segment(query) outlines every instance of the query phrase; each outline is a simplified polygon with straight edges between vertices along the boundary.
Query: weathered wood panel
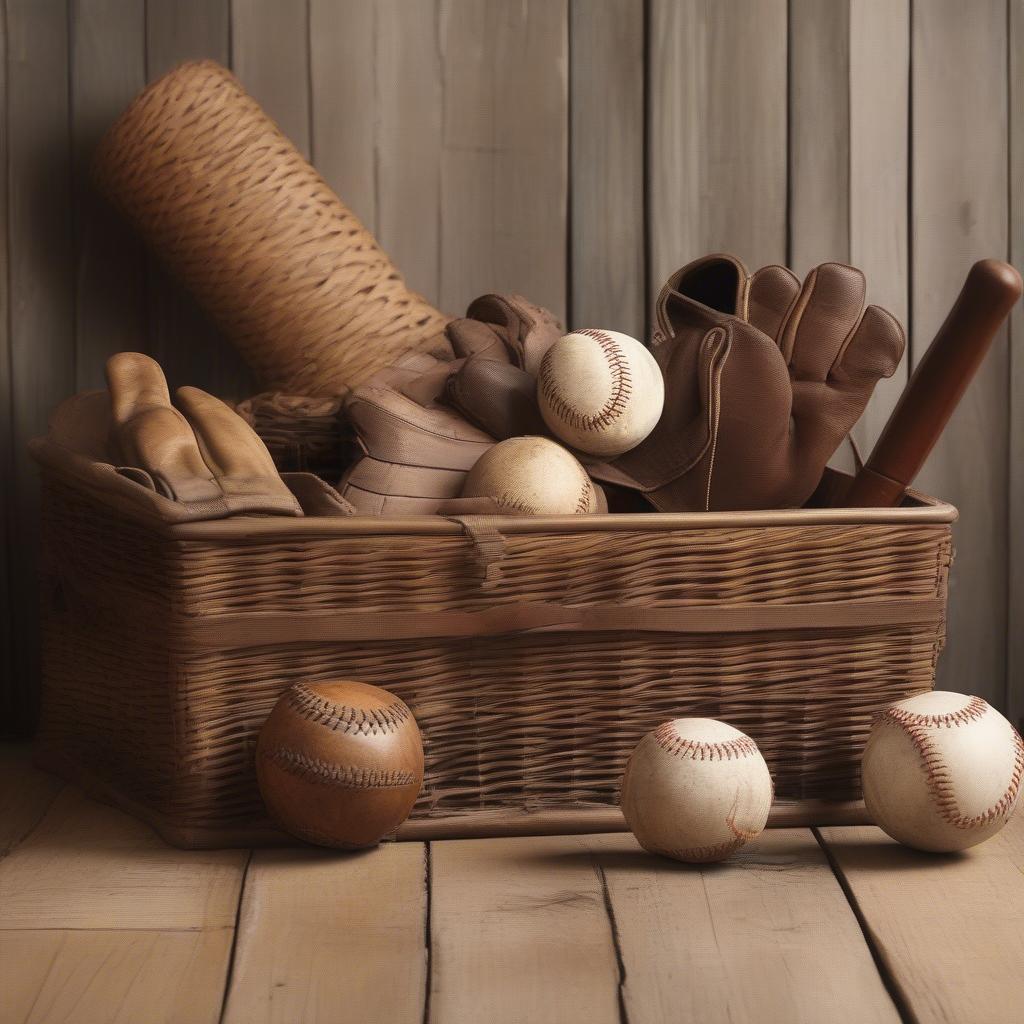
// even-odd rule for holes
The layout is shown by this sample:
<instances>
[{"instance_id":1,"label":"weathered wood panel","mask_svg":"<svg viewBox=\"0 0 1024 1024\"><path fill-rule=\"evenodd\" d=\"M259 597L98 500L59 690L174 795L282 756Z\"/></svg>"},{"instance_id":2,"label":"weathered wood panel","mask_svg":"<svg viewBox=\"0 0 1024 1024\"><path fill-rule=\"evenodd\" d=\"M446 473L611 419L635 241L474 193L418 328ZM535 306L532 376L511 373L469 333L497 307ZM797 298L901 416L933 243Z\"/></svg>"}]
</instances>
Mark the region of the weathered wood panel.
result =
<instances>
[{"instance_id":1,"label":"weathered wood panel","mask_svg":"<svg viewBox=\"0 0 1024 1024\"><path fill-rule=\"evenodd\" d=\"M850 263L864 271L868 284L868 300L891 311L909 330L907 216L908 162L909 0L840 0L828 4L798 0L790 8L790 264L800 276L819 263L831 260ZM876 440L906 383L908 355L891 379L880 382L853 435L866 455Z\"/></svg>"},{"instance_id":2,"label":"weathered wood panel","mask_svg":"<svg viewBox=\"0 0 1024 1024\"><path fill-rule=\"evenodd\" d=\"M619 973L611 928L606 914L603 889L585 836L456 841L432 844L431 934L432 972L429 1021L439 1022L486 1021L492 1024L562 1024L568 1020L619 1024L618 985Z\"/></svg>"},{"instance_id":3,"label":"weathered wood panel","mask_svg":"<svg viewBox=\"0 0 1024 1024\"><path fill-rule=\"evenodd\" d=\"M215 1024L219 1020L225 976L230 958L233 928L194 931L0 930L0 975L3 979L3 1020L24 1024L125 1024L144 1021L148 1024Z\"/></svg>"},{"instance_id":4,"label":"weathered wood panel","mask_svg":"<svg viewBox=\"0 0 1024 1024\"><path fill-rule=\"evenodd\" d=\"M417 1024L424 1020L427 960L426 945L427 880L425 847L418 843L400 843L353 854L305 849L256 851L246 876L232 978L224 1019L227 1024L304 1021L313 1024L380 1022Z\"/></svg>"},{"instance_id":5,"label":"weathered wood panel","mask_svg":"<svg viewBox=\"0 0 1024 1024\"><path fill-rule=\"evenodd\" d=\"M848 262L850 253L851 75L850 0L838 0L824 5L814 0L791 0L789 30L790 105L789 112L790 267L802 278L812 267L827 261Z\"/></svg>"},{"instance_id":6,"label":"weathered wood panel","mask_svg":"<svg viewBox=\"0 0 1024 1024\"><path fill-rule=\"evenodd\" d=\"M7 482L0 495L0 676L4 681L0 689L0 737L14 734L28 726L17 713L20 690L32 689L32 683L25 679L19 688L15 683L14 636L12 628L14 589L12 555L15 515L15 475L13 455L12 390L11 372L12 344L9 313L8 192L8 131L6 117L0 118L0 195L0 310L4 311L0 316L0 478ZM7 26L6 10L0 7L0 110L7 111Z\"/></svg>"},{"instance_id":7,"label":"weathered wood panel","mask_svg":"<svg viewBox=\"0 0 1024 1024\"><path fill-rule=\"evenodd\" d=\"M90 167L95 147L103 133L145 84L145 0L73 0L71 11L71 81L76 260L76 389L105 387L104 363L115 351L136 350L146 344L146 297L142 243L98 194L91 181Z\"/></svg>"},{"instance_id":8,"label":"weathered wood panel","mask_svg":"<svg viewBox=\"0 0 1024 1024\"><path fill-rule=\"evenodd\" d=\"M605 880L622 958L624 1003L630 1024L654 1024L661 1021L701 1024L777 1021L815 1023L826 1020L865 1024L869 1021L896 1023L901 1019L875 967L855 917L811 831L802 829L768 831L723 864L696 868L645 855L630 835L586 839Z\"/></svg>"},{"instance_id":9,"label":"weathered wood panel","mask_svg":"<svg viewBox=\"0 0 1024 1024\"><path fill-rule=\"evenodd\" d=\"M58 795L31 834L0 862L0 929L119 929L192 930L233 927L247 852L242 850L221 850L196 854L169 847L146 825L114 809L93 802L71 787Z\"/></svg>"},{"instance_id":10,"label":"weathered wood panel","mask_svg":"<svg viewBox=\"0 0 1024 1024\"><path fill-rule=\"evenodd\" d=\"M644 182L644 8L642 0L572 0L570 9L571 233L570 327L597 326L644 338L646 330L646 284Z\"/></svg>"},{"instance_id":11,"label":"weathered wood panel","mask_svg":"<svg viewBox=\"0 0 1024 1024\"><path fill-rule=\"evenodd\" d=\"M375 201L377 238L411 286L436 305L440 295L441 265L441 162L443 93L442 64L438 0L427 0L411 5L398 0L379 0L376 6L375 85L376 92Z\"/></svg>"},{"instance_id":12,"label":"weathered wood panel","mask_svg":"<svg viewBox=\"0 0 1024 1024\"><path fill-rule=\"evenodd\" d=\"M566 0L526 0L512 5L499 0L442 0L440 35L443 64L443 142L441 170L440 307L459 313L477 294L518 291L564 320L567 294L568 45Z\"/></svg>"},{"instance_id":13,"label":"weathered wood panel","mask_svg":"<svg viewBox=\"0 0 1024 1024\"><path fill-rule=\"evenodd\" d=\"M154 80L184 61L209 58L226 65L230 65L230 0L173 0L173 2L147 2L146 9L147 49L146 54L147 77Z\"/></svg>"},{"instance_id":14,"label":"weathered wood panel","mask_svg":"<svg viewBox=\"0 0 1024 1024\"><path fill-rule=\"evenodd\" d=\"M12 635L17 638L14 654L12 717L25 728L35 718L38 645L36 562L38 539L38 489L35 471L26 447L29 439L44 432L51 409L75 390L74 285L71 189L68 18L63 0L9 0L6 6L7 34L7 204L11 402L10 406L13 478L10 500L14 511L11 525Z\"/></svg>"},{"instance_id":15,"label":"weathered wood panel","mask_svg":"<svg viewBox=\"0 0 1024 1024\"><path fill-rule=\"evenodd\" d=\"M187 384L201 387L221 396L242 398L253 393L258 387L241 358L216 329L185 289L169 276L154 258L147 260L149 307L149 351L162 365L172 387ZM184 61L209 58L230 65L230 0L177 0L173 3L148 3L146 14L146 55L147 77L151 81Z\"/></svg>"},{"instance_id":16,"label":"weathered wood panel","mask_svg":"<svg viewBox=\"0 0 1024 1024\"><path fill-rule=\"evenodd\" d=\"M326 181L372 232L377 230L376 162L377 139L376 75L377 3L373 0L310 0L311 155L313 163Z\"/></svg>"},{"instance_id":17,"label":"weathered wood panel","mask_svg":"<svg viewBox=\"0 0 1024 1024\"><path fill-rule=\"evenodd\" d=\"M787 5L785 0L762 0L755 4L701 0L651 0L648 36L649 122L650 285L653 297L669 273L690 260L713 250L733 251L752 268L786 259L787 127Z\"/></svg>"},{"instance_id":18,"label":"weathered wood panel","mask_svg":"<svg viewBox=\"0 0 1024 1024\"><path fill-rule=\"evenodd\" d=\"M900 846L876 828L823 828L822 837L847 885L870 938L912 1020L924 1024L964 1020L976 1024L999 1024L1019 1018L1024 996L1024 894L1024 815L1018 813L1000 835L963 854L941 855L922 853Z\"/></svg>"},{"instance_id":19,"label":"weathered wood panel","mask_svg":"<svg viewBox=\"0 0 1024 1024\"><path fill-rule=\"evenodd\" d=\"M52 776L30 767L28 747L0 747L0 1020L38 1022L216 1021L219 1017L234 932L234 918L246 854L242 851L195 855L167 848L148 827L87 799Z\"/></svg>"},{"instance_id":20,"label":"weathered wood panel","mask_svg":"<svg viewBox=\"0 0 1024 1024\"><path fill-rule=\"evenodd\" d=\"M885 307L903 323L908 333L908 350L893 377L880 382L854 433L866 456L877 439L906 384L910 352L909 255L908 248L909 116L910 0L853 0L850 6L849 262L863 270L868 280L869 301Z\"/></svg>"},{"instance_id":21,"label":"weathered wood panel","mask_svg":"<svg viewBox=\"0 0 1024 1024\"><path fill-rule=\"evenodd\" d=\"M955 0L932 0L913 9L913 80L912 283L913 359L919 360L946 314L972 262L984 256L1005 257L1008 247L1006 0L980 0L967 6ZM1008 349L1004 331L966 395L918 481L918 486L958 505L962 517L955 530L957 558L952 570L947 645L939 666L939 686L976 693L1000 705L1004 703L1006 674L1007 580Z\"/></svg>"},{"instance_id":22,"label":"weathered wood panel","mask_svg":"<svg viewBox=\"0 0 1024 1024\"><path fill-rule=\"evenodd\" d=\"M248 92L255 97L284 133L304 155L309 156L311 145L309 47L309 8L307 0L274 0L273 4L259 0L231 0L231 54L232 68Z\"/></svg>"}]
</instances>

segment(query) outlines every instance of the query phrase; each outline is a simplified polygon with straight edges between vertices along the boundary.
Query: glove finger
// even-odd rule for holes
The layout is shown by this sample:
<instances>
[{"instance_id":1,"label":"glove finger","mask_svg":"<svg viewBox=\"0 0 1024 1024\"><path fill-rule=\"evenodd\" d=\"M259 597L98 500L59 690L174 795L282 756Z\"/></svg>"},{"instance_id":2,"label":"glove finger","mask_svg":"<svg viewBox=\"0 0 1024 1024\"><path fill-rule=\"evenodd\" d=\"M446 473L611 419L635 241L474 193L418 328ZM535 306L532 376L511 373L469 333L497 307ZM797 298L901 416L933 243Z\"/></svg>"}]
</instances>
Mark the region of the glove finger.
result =
<instances>
[{"instance_id":1,"label":"glove finger","mask_svg":"<svg viewBox=\"0 0 1024 1024\"><path fill-rule=\"evenodd\" d=\"M366 453L379 461L404 466L410 465L430 468L468 470L485 450L493 445L493 439L469 423L456 411L439 406L426 408L390 389L364 385L356 389L346 402L346 412Z\"/></svg>"},{"instance_id":2,"label":"glove finger","mask_svg":"<svg viewBox=\"0 0 1024 1024\"><path fill-rule=\"evenodd\" d=\"M794 380L824 381L840 353L860 321L865 299L866 286L863 274L855 268L836 263L825 263L810 272L783 329L780 346Z\"/></svg>"},{"instance_id":3,"label":"glove finger","mask_svg":"<svg viewBox=\"0 0 1024 1024\"><path fill-rule=\"evenodd\" d=\"M175 394L192 428L205 463L211 470L231 511L240 513L251 512L302 515L298 501L278 474L272 458L262 440L235 411L222 401L197 388L183 386Z\"/></svg>"},{"instance_id":4,"label":"glove finger","mask_svg":"<svg viewBox=\"0 0 1024 1024\"><path fill-rule=\"evenodd\" d=\"M750 279L747 301L747 319L750 324L774 340L779 340L785 321L801 290L800 280L788 269L779 265L769 265L755 272Z\"/></svg>"},{"instance_id":5,"label":"glove finger","mask_svg":"<svg viewBox=\"0 0 1024 1024\"><path fill-rule=\"evenodd\" d=\"M869 306L861 322L838 358L827 381L793 381L793 415L797 445L797 470L808 486L815 484L829 459L861 416L879 379L891 376L899 364L905 348L905 336L902 326L891 314L877 306Z\"/></svg>"},{"instance_id":6,"label":"glove finger","mask_svg":"<svg viewBox=\"0 0 1024 1024\"><path fill-rule=\"evenodd\" d=\"M839 356L830 376L835 382L849 381L864 382L871 390L879 379L891 377L899 365L906 347L905 331L897 319L887 311L873 304L867 308L858 327Z\"/></svg>"},{"instance_id":7,"label":"glove finger","mask_svg":"<svg viewBox=\"0 0 1024 1024\"><path fill-rule=\"evenodd\" d=\"M450 322L445 330L457 358L466 358L476 355L506 363L510 362L510 355L502 339L491 325L472 318L464 318Z\"/></svg>"},{"instance_id":8,"label":"glove finger","mask_svg":"<svg viewBox=\"0 0 1024 1024\"><path fill-rule=\"evenodd\" d=\"M532 303L519 294L495 295L480 296L468 307L467 316L493 326L504 343L511 362L535 376L545 352L563 333L557 318L547 310Z\"/></svg>"},{"instance_id":9,"label":"glove finger","mask_svg":"<svg viewBox=\"0 0 1024 1024\"><path fill-rule=\"evenodd\" d=\"M177 389L176 396L181 408L194 431L206 462L215 475L221 477L267 477L279 482L273 460L263 442L238 414L221 400L197 388L184 387Z\"/></svg>"},{"instance_id":10,"label":"glove finger","mask_svg":"<svg viewBox=\"0 0 1024 1024\"><path fill-rule=\"evenodd\" d=\"M449 379L446 395L449 402L494 439L503 440L511 437L535 435L548 436L549 432L540 414L536 401L536 382L531 375L515 366L495 362L486 358L474 357L465 364L458 373Z\"/></svg>"},{"instance_id":11,"label":"glove finger","mask_svg":"<svg viewBox=\"0 0 1024 1024\"><path fill-rule=\"evenodd\" d=\"M140 353L123 352L112 356L107 362L106 371L114 423L115 442L121 450L121 461L128 466L145 470L153 479L160 493L173 500L188 502L217 501L221 493L201 455L194 433L186 420L172 405L163 372L156 361Z\"/></svg>"},{"instance_id":12,"label":"glove finger","mask_svg":"<svg viewBox=\"0 0 1024 1024\"><path fill-rule=\"evenodd\" d=\"M443 398L449 378L455 374L463 364L461 359L448 362L437 361L434 366L426 370L417 377L407 381L398 388L402 393L420 405L427 406L435 404ZM497 362L485 356L480 356L483 360Z\"/></svg>"},{"instance_id":13,"label":"glove finger","mask_svg":"<svg viewBox=\"0 0 1024 1024\"><path fill-rule=\"evenodd\" d=\"M167 383L160 365L153 359L145 354L134 352L121 352L110 357L106 364L106 377L111 397L112 412L118 425L126 422L139 413L154 408L172 408Z\"/></svg>"}]
</instances>

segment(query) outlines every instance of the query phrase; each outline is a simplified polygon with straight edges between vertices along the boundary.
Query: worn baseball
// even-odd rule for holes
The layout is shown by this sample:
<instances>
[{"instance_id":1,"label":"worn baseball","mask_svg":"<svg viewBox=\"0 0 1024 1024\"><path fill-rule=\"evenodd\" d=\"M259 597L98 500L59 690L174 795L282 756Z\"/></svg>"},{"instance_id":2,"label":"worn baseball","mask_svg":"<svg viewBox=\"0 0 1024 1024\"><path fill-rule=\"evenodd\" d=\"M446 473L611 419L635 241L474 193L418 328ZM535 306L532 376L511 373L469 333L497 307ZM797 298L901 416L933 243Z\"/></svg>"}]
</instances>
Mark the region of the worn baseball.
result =
<instances>
[{"instance_id":1,"label":"worn baseball","mask_svg":"<svg viewBox=\"0 0 1024 1024\"><path fill-rule=\"evenodd\" d=\"M574 456L560 445L546 438L527 436L507 439L493 446L478 459L468 474L462 492L464 497L489 497L504 512L515 515L590 514L598 511L598 498L596 489L586 472Z\"/></svg>"},{"instance_id":2,"label":"worn baseball","mask_svg":"<svg viewBox=\"0 0 1024 1024\"><path fill-rule=\"evenodd\" d=\"M1007 823L1015 808L1024 775L1024 744L1011 724L980 697L937 691L919 694L891 706L875 719L863 756L862 769L865 804L874 821L894 839L912 848L949 853L975 846L996 834Z\"/></svg>"},{"instance_id":3,"label":"worn baseball","mask_svg":"<svg viewBox=\"0 0 1024 1024\"><path fill-rule=\"evenodd\" d=\"M566 335L549 348L541 362L537 380L537 400L545 423L557 437L578 450L603 457L614 457L634 448L648 436L659 421L664 403L664 381L658 364L646 347L630 336L614 331L587 329Z\"/></svg>"},{"instance_id":4,"label":"worn baseball","mask_svg":"<svg viewBox=\"0 0 1024 1024\"><path fill-rule=\"evenodd\" d=\"M345 681L294 685L281 696L260 732L256 753L256 767L261 794L272 817L287 831L310 843L346 849L370 847L395 830L407 818L420 791L425 766L419 729L406 703L387 691L364 683Z\"/></svg>"},{"instance_id":5,"label":"worn baseball","mask_svg":"<svg viewBox=\"0 0 1024 1024\"><path fill-rule=\"evenodd\" d=\"M622 785L621 804L624 817L642 847L650 852L685 862L701 863L722 860L764 831L773 797L773 787L768 768L754 740L725 723L711 719L688 718L666 722L643 738L628 761Z\"/></svg>"}]
</instances>

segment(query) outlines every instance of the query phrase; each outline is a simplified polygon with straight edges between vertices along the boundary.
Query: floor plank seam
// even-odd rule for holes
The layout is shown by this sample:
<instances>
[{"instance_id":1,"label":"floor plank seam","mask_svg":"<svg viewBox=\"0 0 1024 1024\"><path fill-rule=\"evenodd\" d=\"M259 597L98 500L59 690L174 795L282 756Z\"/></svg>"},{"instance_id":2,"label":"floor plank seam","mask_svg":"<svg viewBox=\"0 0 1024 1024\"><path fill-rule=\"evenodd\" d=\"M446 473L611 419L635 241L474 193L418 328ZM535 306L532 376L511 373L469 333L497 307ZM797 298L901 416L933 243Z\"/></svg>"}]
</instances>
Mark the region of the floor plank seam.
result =
<instances>
[{"instance_id":1,"label":"floor plank seam","mask_svg":"<svg viewBox=\"0 0 1024 1024\"><path fill-rule=\"evenodd\" d=\"M425 897L424 928L425 975L422 1024L430 1024L432 979L432 846L431 842L424 842L424 875Z\"/></svg>"},{"instance_id":2,"label":"floor plank seam","mask_svg":"<svg viewBox=\"0 0 1024 1024\"><path fill-rule=\"evenodd\" d=\"M594 856L593 863L600 884L605 911L608 919L612 942L617 968L617 992L619 1019L620 1024L629 1024L629 1017L625 999L626 969L622 949L618 925L604 867L598 858Z\"/></svg>"},{"instance_id":3,"label":"floor plank seam","mask_svg":"<svg viewBox=\"0 0 1024 1024\"><path fill-rule=\"evenodd\" d=\"M236 908L233 935L229 950L228 963L222 996L220 1014L218 1020L220 1024L224 1022L230 994L238 948L242 910L244 902L247 882L255 851L250 848L242 872Z\"/></svg>"},{"instance_id":4,"label":"floor plank seam","mask_svg":"<svg viewBox=\"0 0 1024 1024\"><path fill-rule=\"evenodd\" d=\"M71 932L132 934L137 933L184 934L214 933L220 931L234 931L235 925L224 925L185 927L134 926L126 927L104 926L95 927L60 924L30 926L6 925L0 918L0 934L47 932Z\"/></svg>"},{"instance_id":5,"label":"floor plank seam","mask_svg":"<svg viewBox=\"0 0 1024 1024\"><path fill-rule=\"evenodd\" d=\"M824 838L819 828L812 826L811 831L823 852L835 878L841 889L857 922L876 968L903 1024L920 1024L920 1020L911 1008L908 998L877 941L839 863Z\"/></svg>"}]
</instances>

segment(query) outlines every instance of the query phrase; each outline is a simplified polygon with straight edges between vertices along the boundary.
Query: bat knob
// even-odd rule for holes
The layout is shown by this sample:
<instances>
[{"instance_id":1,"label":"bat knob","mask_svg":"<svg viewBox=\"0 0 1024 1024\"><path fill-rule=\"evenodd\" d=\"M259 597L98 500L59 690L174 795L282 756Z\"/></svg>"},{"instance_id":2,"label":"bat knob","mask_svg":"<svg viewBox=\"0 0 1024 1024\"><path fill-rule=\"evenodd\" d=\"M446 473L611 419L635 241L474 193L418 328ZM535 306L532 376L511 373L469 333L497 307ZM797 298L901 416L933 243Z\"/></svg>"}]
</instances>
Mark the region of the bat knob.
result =
<instances>
[{"instance_id":1,"label":"bat knob","mask_svg":"<svg viewBox=\"0 0 1024 1024\"><path fill-rule=\"evenodd\" d=\"M1024 291L1024 280L1018 270L1008 262L991 258L987 258L978 261L972 266L965 281L964 292L976 293L980 301L988 300L1000 308L1005 308L1004 317L1021 296Z\"/></svg>"}]
</instances>

